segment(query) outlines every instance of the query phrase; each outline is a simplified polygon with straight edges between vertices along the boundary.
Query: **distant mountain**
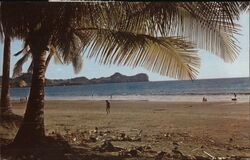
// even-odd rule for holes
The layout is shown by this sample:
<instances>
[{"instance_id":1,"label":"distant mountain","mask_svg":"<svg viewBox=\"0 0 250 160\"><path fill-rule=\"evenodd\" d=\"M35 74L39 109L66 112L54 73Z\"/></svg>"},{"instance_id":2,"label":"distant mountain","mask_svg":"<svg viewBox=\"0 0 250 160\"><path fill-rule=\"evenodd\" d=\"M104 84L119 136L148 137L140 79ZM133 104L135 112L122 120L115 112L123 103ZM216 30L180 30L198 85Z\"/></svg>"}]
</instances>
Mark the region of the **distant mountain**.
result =
<instances>
[{"instance_id":1,"label":"distant mountain","mask_svg":"<svg viewBox=\"0 0 250 160\"><path fill-rule=\"evenodd\" d=\"M114 83L133 82L149 82L147 74L145 74L141 73L133 76L126 76L119 73L116 73L109 77L105 77L89 79L85 77L78 77L70 79L46 79L45 82L46 86L55 86L74 85L94 84L110 83ZM11 79L11 87L26 87L31 85L31 80L32 74L28 73L25 73L20 76L13 79ZM0 82L2 81L2 77L0 77Z\"/></svg>"},{"instance_id":2,"label":"distant mountain","mask_svg":"<svg viewBox=\"0 0 250 160\"><path fill-rule=\"evenodd\" d=\"M102 77L97 79L95 78L90 80L91 84L108 83L114 83L131 82L145 82L149 81L148 78L149 77L145 74L142 74L142 73L132 76L126 76L119 73L116 73L111 76L109 77Z\"/></svg>"}]
</instances>

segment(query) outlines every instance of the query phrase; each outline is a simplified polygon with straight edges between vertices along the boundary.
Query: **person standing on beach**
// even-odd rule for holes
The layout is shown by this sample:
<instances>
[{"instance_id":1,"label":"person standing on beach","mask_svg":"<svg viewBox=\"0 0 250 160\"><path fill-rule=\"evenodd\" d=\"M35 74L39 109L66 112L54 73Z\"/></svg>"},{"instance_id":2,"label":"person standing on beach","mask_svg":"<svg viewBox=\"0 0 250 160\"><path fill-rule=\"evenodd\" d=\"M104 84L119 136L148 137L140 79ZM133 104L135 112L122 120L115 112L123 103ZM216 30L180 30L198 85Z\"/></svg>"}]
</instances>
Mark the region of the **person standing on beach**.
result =
<instances>
[{"instance_id":1,"label":"person standing on beach","mask_svg":"<svg viewBox=\"0 0 250 160\"><path fill-rule=\"evenodd\" d=\"M237 96L235 92L234 95L235 99Z\"/></svg>"},{"instance_id":2,"label":"person standing on beach","mask_svg":"<svg viewBox=\"0 0 250 160\"><path fill-rule=\"evenodd\" d=\"M236 93L232 93L234 94L234 98L232 98L232 101L237 101L237 97Z\"/></svg>"},{"instance_id":3,"label":"person standing on beach","mask_svg":"<svg viewBox=\"0 0 250 160\"><path fill-rule=\"evenodd\" d=\"M107 99L106 101L106 108L107 116L110 112L110 103Z\"/></svg>"},{"instance_id":4,"label":"person standing on beach","mask_svg":"<svg viewBox=\"0 0 250 160\"><path fill-rule=\"evenodd\" d=\"M204 102L207 102L207 98L205 97L204 96L202 101Z\"/></svg>"}]
</instances>

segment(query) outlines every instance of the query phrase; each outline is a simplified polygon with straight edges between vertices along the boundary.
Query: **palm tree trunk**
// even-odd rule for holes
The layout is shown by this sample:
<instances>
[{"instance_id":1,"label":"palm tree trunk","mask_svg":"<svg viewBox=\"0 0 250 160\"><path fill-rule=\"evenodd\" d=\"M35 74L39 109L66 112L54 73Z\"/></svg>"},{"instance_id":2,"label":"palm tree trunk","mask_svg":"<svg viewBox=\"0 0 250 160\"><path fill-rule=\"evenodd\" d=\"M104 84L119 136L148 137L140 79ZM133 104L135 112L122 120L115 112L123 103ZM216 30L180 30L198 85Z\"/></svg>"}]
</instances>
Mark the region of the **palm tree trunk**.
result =
<instances>
[{"instance_id":1,"label":"palm tree trunk","mask_svg":"<svg viewBox=\"0 0 250 160\"><path fill-rule=\"evenodd\" d=\"M33 55L33 61L34 65L30 93L24 118L24 119L18 132L14 140L13 144L17 145L28 146L32 146L38 144L40 144L45 136L44 123L44 93L45 75L46 53L44 47L38 43L29 46Z\"/></svg>"},{"instance_id":2,"label":"palm tree trunk","mask_svg":"<svg viewBox=\"0 0 250 160\"><path fill-rule=\"evenodd\" d=\"M9 91L10 81L9 77L10 69L10 49L11 41L10 37L6 35L4 41L4 47L3 62L3 66L2 75L3 73L2 80L1 98L1 118L5 117L4 116L4 115L8 115L12 114L12 112L10 106L10 96Z\"/></svg>"}]
</instances>

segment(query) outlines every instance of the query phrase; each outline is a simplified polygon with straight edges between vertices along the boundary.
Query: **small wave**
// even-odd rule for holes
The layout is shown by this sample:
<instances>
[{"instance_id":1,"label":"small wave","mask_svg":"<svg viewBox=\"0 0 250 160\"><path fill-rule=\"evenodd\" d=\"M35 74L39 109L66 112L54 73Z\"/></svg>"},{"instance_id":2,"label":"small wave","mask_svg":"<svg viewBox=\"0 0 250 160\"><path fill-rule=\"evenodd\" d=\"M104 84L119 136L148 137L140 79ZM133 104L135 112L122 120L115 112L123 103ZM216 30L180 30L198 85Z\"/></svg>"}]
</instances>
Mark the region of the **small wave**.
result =
<instances>
[{"instance_id":1,"label":"small wave","mask_svg":"<svg viewBox=\"0 0 250 160\"><path fill-rule=\"evenodd\" d=\"M128 95L124 96L120 95L112 95L112 99L110 96L65 96L62 97L58 96L49 97L49 96L44 98L47 100L89 100L93 101L108 100L120 100L139 101L145 101L172 102L201 102L204 95L171 95L157 96L133 95ZM209 102L231 102L232 96L233 95L207 95L206 97ZM238 102L248 102L249 100L249 95L243 95L245 94L241 95L238 95L237 100L238 98Z\"/></svg>"}]
</instances>

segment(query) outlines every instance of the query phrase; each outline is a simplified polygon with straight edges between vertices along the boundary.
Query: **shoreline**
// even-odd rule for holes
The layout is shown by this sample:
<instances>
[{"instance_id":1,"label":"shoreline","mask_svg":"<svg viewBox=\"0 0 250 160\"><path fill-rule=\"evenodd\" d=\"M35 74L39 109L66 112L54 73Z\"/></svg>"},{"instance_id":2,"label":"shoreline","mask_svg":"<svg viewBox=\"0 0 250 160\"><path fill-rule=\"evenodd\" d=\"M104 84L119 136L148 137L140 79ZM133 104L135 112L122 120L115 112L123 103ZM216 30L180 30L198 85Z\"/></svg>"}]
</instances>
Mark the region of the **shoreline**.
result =
<instances>
[{"instance_id":1,"label":"shoreline","mask_svg":"<svg viewBox=\"0 0 250 160\"><path fill-rule=\"evenodd\" d=\"M230 102L234 103L245 102L250 102L250 95L242 94L237 94L237 101L232 101L233 95L229 94L227 95L112 95L112 98L109 94L109 96L57 96L45 96L45 100L48 101L76 101L101 101L105 100L118 101L139 101L160 102L177 102L175 103L184 102L202 102L202 98L205 97L207 98L207 102L203 102L203 103L214 102ZM13 97L12 96L11 101L21 101L20 99L24 97Z\"/></svg>"}]
</instances>

